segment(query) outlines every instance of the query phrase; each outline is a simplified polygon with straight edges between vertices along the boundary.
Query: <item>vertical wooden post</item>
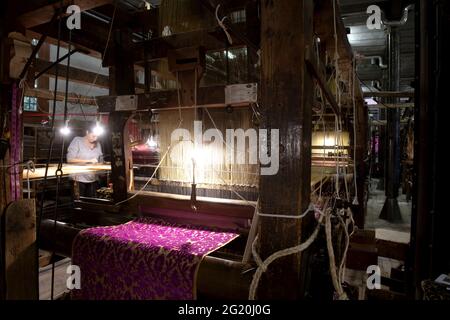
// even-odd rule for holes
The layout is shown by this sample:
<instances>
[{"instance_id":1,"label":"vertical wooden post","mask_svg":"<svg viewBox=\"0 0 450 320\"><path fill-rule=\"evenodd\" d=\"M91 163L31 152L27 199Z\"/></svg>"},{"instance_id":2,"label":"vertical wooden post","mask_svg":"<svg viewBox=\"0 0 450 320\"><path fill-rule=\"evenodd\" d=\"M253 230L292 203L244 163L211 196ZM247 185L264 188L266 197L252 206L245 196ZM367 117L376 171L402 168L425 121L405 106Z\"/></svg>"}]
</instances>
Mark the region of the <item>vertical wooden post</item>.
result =
<instances>
[{"instance_id":1,"label":"vertical wooden post","mask_svg":"<svg viewBox=\"0 0 450 320\"><path fill-rule=\"evenodd\" d=\"M41 47L39 51L39 58L48 61L50 61L50 45L46 43L44 43ZM45 76L41 76L37 81L38 88L42 88L48 90L49 88L49 77ZM46 112L50 111L49 110L49 101L45 99L38 98L37 101L40 110Z\"/></svg>"},{"instance_id":2,"label":"vertical wooden post","mask_svg":"<svg viewBox=\"0 0 450 320\"><path fill-rule=\"evenodd\" d=\"M354 207L354 218L356 225L363 230L365 223L365 218L367 209L367 205L366 201L368 189L368 180L367 182L368 168L367 158L368 152L368 115L367 108L363 99L356 101L356 115L354 115L356 134L356 141L354 141L354 147L356 150L356 156L354 160L354 164L356 167L356 185L358 193L357 202L358 200L358 205ZM359 87L359 81L356 81L354 85Z\"/></svg>"},{"instance_id":3,"label":"vertical wooden post","mask_svg":"<svg viewBox=\"0 0 450 320\"><path fill-rule=\"evenodd\" d=\"M113 189L113 197L115 202L121 201L127 198L127 193L132 183L130 175L132 171L132 161L129 137L125 133L125 128L130 116L130 112L111 112L109 120L109 125L111 141L111 165ZM135 94L134 69L134 65L130 51L131 45L131 41L129 33L124 30L116 30L114 40L114 46L115 66L110 69L110 77L112 80L110 84L110 95L131 95Z\"/></svg>"},{"instance_id":4,"label":"vertical wooden post","mask_svg":"<svg viewBox=\"0 0 450 320\"><path fill-rule=\"evenodd\" d=\"M9 143L6 135L4 135L3 124L6 123L9 127L9 114L11 103L10 95L11 91L11 80L9 76L10 72L9 68L11 55L11 44L8 38L8 34L10 30L12 15L12 3L3 0L0 4L0 144L0 149L5 149ZM10 180L8 171L2 169L0 172L0 230L4 229L5 220L4 216L5 209L11 200L10 189ZM0 300L6 299L6 285L5 254L4 249L5 241L4 232L0 231ZM4 154L0 155L0 165L5 166L10 164L9 151Z\"/></svg>"},{"instance_id":5,"label":"vertical wooden post","mask_svg":"<svg viewBox=\"0 0 450 320\"><path fill-rule=\"evenodd\" d=\"M305 55L308 50L313 50L313 0L287 0L283 1L263 0L261 6L261 102L265 116L263 126L268 129L279 129L280 139L279 171L276 175L260 177L260 212L268 214L299 215L307 209L310 202L312 106L312 95L313 89L312 80L305 66ZM300 285L306 272L306 268L301 268L301 255L297 254L274 261L263 277L258 294L258 299L295 299L302 296ZM296 219L261 217L260 228L260 253L263 260L274 252L300 244L302 236L302 222Z\"/></svg>"},{"instance_id":6,"label":"vertical wooden post","mask_svg":"<svg viewBox=\"0 0 450 320\"><path fill-rule=\"evenodd\" d=\"M450 9L450 3L445 1L435 1L416 0L416 80L419 85L416 89L415 108L414 187L411 224L411 257L407 267L413 287L409 289L416 299L420 299L423 293L421 282L427 279L434 279L442 273L447 273L450 267L450 253L448 249L450 217L448 213L447 190L445 186L447 182L445 148L448 132L447 128L448 110L445 106L448 98L448 88L445 81L450 71L450 64L447 58L450 53L450 39L448 13Z\"/></svg>"},{"instance_id":7,"label":"vertical wooden post","mask_svg":"<svg viewBox=\"0 0 450 320\"><path fill-rule=\"evenodd\" d=\"M258 4L256 1L252 1L247 4L245 8L246 20L246 28L247 36L253 43L258 44L260 43L260 34L259 29L255 27L259 23L258 18ZM256 53L251 48L247 47L247 82L255 82L258 80L257 69L255 66L258 62L258 57Z\"/></svg>"},{"instance_id":8,"label":"vertical wooden post","mask_svg":"<svg viewBox=\"0 0 450 320\"><path fill-rule=\"evenodd\" d=\"M4 225L1 229L1 233L4 233L5 242L4 245L5 253L4 260L5 265L6 295L6 300L38 300L39 296L38 287L38 265L36 257L37 253L36 232L35 228L36 224L36 205L34 199L24 199L11 202L5 211L4 216Z\"/></svg>"}]
</instances>

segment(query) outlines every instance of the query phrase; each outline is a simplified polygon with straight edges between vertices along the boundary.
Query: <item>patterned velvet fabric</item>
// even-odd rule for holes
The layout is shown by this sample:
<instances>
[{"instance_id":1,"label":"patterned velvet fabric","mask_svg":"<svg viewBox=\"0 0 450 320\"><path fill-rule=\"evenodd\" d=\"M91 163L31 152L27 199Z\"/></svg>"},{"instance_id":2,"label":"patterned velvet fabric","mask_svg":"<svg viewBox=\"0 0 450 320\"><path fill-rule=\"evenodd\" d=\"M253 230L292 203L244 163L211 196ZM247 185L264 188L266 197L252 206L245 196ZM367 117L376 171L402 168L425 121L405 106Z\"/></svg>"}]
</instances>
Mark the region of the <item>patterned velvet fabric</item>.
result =
<instances>
[{"instance_id":1,"label":"patterned velvet fabric","mask_svg":"<svg viewBox=\"0 0 450 320\"><path fill-rule=\"evenodd\" d=\"M74 240L73 247L72 264L80 266L81 276L81 289L72 289L72 298L77 299L102 300L145 299L157 299L180 300L196 298L196 277L200 263L204 256L236 238L238 235L234 233L184 225L177 225L146 217L117 226L99 227L87 229L80 232Z\"/></svg>"}]
</instances>

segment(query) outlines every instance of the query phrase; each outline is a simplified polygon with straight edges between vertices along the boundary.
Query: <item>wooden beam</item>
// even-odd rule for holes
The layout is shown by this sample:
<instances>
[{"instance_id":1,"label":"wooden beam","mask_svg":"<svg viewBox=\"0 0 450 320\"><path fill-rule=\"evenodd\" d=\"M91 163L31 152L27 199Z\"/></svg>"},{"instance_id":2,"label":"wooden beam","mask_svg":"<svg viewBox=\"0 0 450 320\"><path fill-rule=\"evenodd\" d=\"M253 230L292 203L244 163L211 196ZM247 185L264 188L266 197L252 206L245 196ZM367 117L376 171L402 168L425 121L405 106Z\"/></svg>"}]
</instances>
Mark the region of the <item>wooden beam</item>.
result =
<instances>
[{"instance_id":1,"label":"wooden beam","mask_svg":"<svg viewBox=\"0 0 450 320\"><path fill-rule=\"evenodd\" d=\"M93 50L103 54L104 48L105 48L109 32L110 25L104 22L87 15L82 15L81 30L74 29L71 33L71 43L76 46L83 49ZM39 34L44 34L56 41L58 37L59 20L51 22L49 22L34 27L29 30ZM62 23L62 28L60 36L61 41L67 43L69 42L69 31L66 27L67 18L62 18L61 25Z\"/></svg>"},{"instance_id":2,"label":"wooden beam","mask_svg":"<svg viewBox=\"0 0 450 320\"><path fill-rule=\"evenodd\" d=\"M109 77L104 75L100 74L96 77L96 73L80 69L73 67L69 67L69 81L84 84L92 84L94 81L96 79L95 86L103 88L109 88ZM41 59L37 59L35 64L37 73L44 69L49 67L53 63ZM59 72L58 76L65 80L66 74L66 65L59 64ZM55 76L55 68L53 67L45 71L45 75L50 76Z\"/></svg>"},{"instance_id":3,"label":"wooden beam","mask_svg":"<svg viewBox=\"0 0 450 320\"><path fill-rule=\"evenodd\" d=\"M313 48L313 2L308 0L287 0L283 1L261 1L261 105L265 114L264 129L279 129L280 148L279 153L279 172L274 175L261 175L260 180L259 211L266 214L299 215L307 209L310 202L312 113L313 81L305 66L306 50ZM302 297L307 265L302 264L300 253L276 260L267 270L261 280L257 294L257 299L294 299ZM275 252L297 245L303 240L303 222L298 219L288 219L261 217L259 234L260 244L259 252L263 260Z\"/></svg>"},{"instance_id":4,"label":"wooden beam","mask_svg":"<svg viewBox=\"0 0 450 320\"><path fill-rule=\"evenodd\" d=\"M101 53L85 46L81 45L80 43L76 43L76 47L90 53L86 55L88 55L96 58L101 59ZM25 33L26 38L31 42L32 39L39 39L42 34L42 33L37 32L30 29L27 29ZM57 39L52 37L47 37L45 43L48 45L57 45ZM60 44L61 48L65 48L67 49L69 47L67 42L61 40ZM42 57L40 51L38 55ZM73 48L73 43L72 46Z\"/></svg>"},{"instance_id":5,"label":"wooden beam","mask_svg":"<svg viewBox=\"0 0 450 320\"><path fill-rule=\"evenodd\" d=\"M17 19L21 25L28 29L36 26L44 24L50 21L56 10L57 10L61 7L60 1L56 1L55 3L43 5L42 7L35 8L31 10L20 15ZM107 4L113 2L110 0L62 0L63 9L70 5L78 5L82 11L88 10L93 8Z\"/></svg>"},{"instance_id":6,"label":"wooden beam","mask_svg":"<svg viewBox=\"0 0 450 320\"><path fill-rule=\"evenodd\" d=\"M365 225L365 220L367 209L367 202L366 202L368 190L367 178L369 171L369 163L367 162L369 133L368 120L368 113L362 94L360 82L357 80L357 76L354 75L350 84L355 93L355 105L353 117L355 124L354 128L355 132L352 141L355 152L352 156L356 167L356 183L358 204L353 206L354 218L356 224L359 228L363 229ZM357 68L353 68L354 71Z\"/></svg>"},{"instance_id":7,"label":"wooden beam","mask_svg":"<svg viewBox=\"0 0 450 320\"><path fill-rule=\"evenodd\" d=\"M114 202L119 202L127 199L127 192L133 189L133 179L132 172L133 165L130 144L130 140L125 130L128 121L132 112L121 112L111 112L109 119L109 123L111 147L111 165L113 189L113 196ZM114 67L110 67L110 94L117 95L135 95L135 83L133 53L131 45L131 34L125 30L119 30L117 29L113 31L113 41L112 52L114 60Z\"/></svg>"},{"instance_id":8,"label":"wooden beam","mask_svg":"<svg viewBox=\"0 0 450 320\"><path fill-rule=\"evenodd\" d=\"M88 85L92 85L96 87L105 88L109 88L109 77L100 73L97 77L95 72L92 72L73 67L70 67L69 72L69 81L72 82ZM37 59L35 65L37 69L36 72L40 72L38 71L49 67L53 63L48 61ZM66 72L66 65L59 64L59 73L58 77L65 80ZM48 77L55 77L55 68L51 68L46 71L44 75ZM143 90L145 85L136 82L136 89ZM95 78L96 80L94 84Z\"/></svg>"},{"instance_id":9,"label":"wooden beam","mask_svg":"<svg viewBox=\"0 0 450 320\"><path fill-rule=\"evenodd\" d=\"M26 96L36 97L39 99L54 100L54 93L49 90L37 88L33 89L28 87L25 91ZM79 103L89 105L95 105L95 99L90 97L81 96L74 93L70 93L69 92L67 102L75 104ZM56 101L64 101L65 96L65 92L57 92Z\"/></svg>"},{"instance_id":10,"label":"wooden beam","mask_svg":"<svg viewBox=\"0 0 450 320\"><path fill-rule=\"evenodd\" d=\"M325 96L328 102L329 102L334 113L339 116L340 115L339 108L335 98L331 92L321 72L320 73L317 67L317 63L312 56L308 53L306 58L305 60L306 66L308 70L311 74L317 81L318 84Z\"/></svg>"},{"instance_id":11,"label":"wooden beam","mask_svg":"<svg viewBox=\"0 0 450 320\"><path fill-rule=\"evenodd\" d=\"M10 203L6 210L1 230L4 238L4 255L6 287L6 300L38 300L39 295L37 282L38 278L37 251L38 249L36 241L36 204L34 199L22 199Z\"/></svg>"},{"instance_id":12,"label":"wooden beam","mask_svg":"<svg viewBox=\"0 0 450 320\"><path fill-rule=\"evenodd\" d=\"M232 39L236 39L243 43L255 53L259 50L259 43L255 43L252 41L244 34L236 28L235 28L234 24L231 23L229 19L225 19L223 23L225 27L229 33L232 38ZM216 3L212 4L210 0L200 0L201 4L207 8L211 13L211 14L215 15L217 5ZM221 5L224 6L223 2Z\"/></svg>"},{"instance_id":13,"label":"wooden beam","mask_svg":"<svg viewBox=\"0 0 450 320\"><path fill-rule=\"evenodd\" d=\"M363 96L364 98L369 97L380 97L387 98L385 97L398 98L412 98L416 97L414 92L410 92L388 91L374 91L372 92L363 92Z\"/></svg>"},{"instance_id":14,"label":"wooden beam","mask_svg":"<svg viewBox=\"0 0 450 320\"><path fill-rule=\"evenodd\" d=\"M180 106L178 103L178 97L177 90L167 90L163 91L153 91L149 94L141 93L143 94L137 94L138 103L137 104L137 109L142 110L147 109L151 109L155 111L160 110L167 110L180 108L191 108L192 104L187 104L180 100ZM243 101L230 104L225 103L225 86L219 85L221 86L216 86L202 87L198 88L197 101L199 106L208 108L221 107L225 107L229 105L233 107L242 107L250 105L248 101ZM96 98L100 113L101 112L112 112L115 110L116 96L112 95L113 96L100 96Z\"/></svg>"},{"instance_id":15,"label":"wooden beam","mask_svg":"<svg viewBox=\"0 0 450 320\"><path fill-rule=\"evenodd\" d=\"M35 62L35 71L36 71L37 63L42 59L50 59L50 45L46 43L44 43L40 50L38 54L41 59L36 59ZM39 97L37 101L39 109L40 110L44 112L48 112L49 111L49 107L48 100L46 99L39 99ZM43 89L49 89L49 78L47 77L43 77L37 80L37 82L38 88ZM38 120L37 118L36 121Z\"/></svg>"},{"instance_id":16,"label":"wooden beam","mask_svg":"<svg viewBox=\"0 0 450 320\"><path fill-rule=\"evenodd\" d=\"M144 47L147 47L148 53L150 57L150 61L154 61L167 58L169 50L191 47L202 46L207 51L217 51L226 49L226 37L220 27L217 27L209 30L199 30L176 34L165 37L158 37L133 45L132 49L133 53L133 58L135 63L140 63L144 61ZM106 66L113 66L113 58L111 52L106 55L103 65ZM229 47L229 49L234 48L244 47L245 43L237 39ZM236 30L244 31L246 27L245 23L236 24Z\"/></svg>"},{"instance_id":17,"label":"wooden beam","mask_svg":"<svg viewBox=\"0 0 450 320\"><path fill-rule=\"evenodd\" d=\"M368 110L369 109L388 108L414 108L414 104L412 103L400 103L398 104L383 104L367 105Z\"/></svg>"},{"instance_id":18,"label":"wooden beam","mask_svg":"<svg viewBox=\"0 0 450 320\"><path fill-rule=\"evenodd\" d=\"M145 33L151 30L153 34L159 34L159 21L159 8L153 8L150 10L145 10L141 11L131 14L125 10L119 5L117 8L115 15L115 27L120 28L127 28L135 32L143 32ZM100 13L110 18L113 16L115 5L113 3L101 6L92 10L95 13Z\"/></svg>"},{"instance_id":19,"label":"wooden beam","mask_svg":"<svg viewBox=\"0 0 450 320\"><path fill-rule=\"evenodd\" d=\"M334 11L333 4L333 0L316 0L314 3L314 31L321 41L321 45L325 46L331 58L335 57L334 56L336 44L334 36L334 17L336 12L337 24L336 22L337 43L339 59L341 71L351 67L353 58L353 53L347 37L347 33L341 17L338 1L336 1L336 11Z\"/></svg>"},{"instance_id":20,"label":"wooden beam","mask_svg":"<svg viewBox=\"0 0 450 320\"><path fill-rule=\"evenodd\" d=\"M372 120L371 124L375 126L386 126L387 124L387 120ZM407 124L411 122L408 120L403 120L399 122L401 123L399 124Z\"/></svg>"}]
</instances>

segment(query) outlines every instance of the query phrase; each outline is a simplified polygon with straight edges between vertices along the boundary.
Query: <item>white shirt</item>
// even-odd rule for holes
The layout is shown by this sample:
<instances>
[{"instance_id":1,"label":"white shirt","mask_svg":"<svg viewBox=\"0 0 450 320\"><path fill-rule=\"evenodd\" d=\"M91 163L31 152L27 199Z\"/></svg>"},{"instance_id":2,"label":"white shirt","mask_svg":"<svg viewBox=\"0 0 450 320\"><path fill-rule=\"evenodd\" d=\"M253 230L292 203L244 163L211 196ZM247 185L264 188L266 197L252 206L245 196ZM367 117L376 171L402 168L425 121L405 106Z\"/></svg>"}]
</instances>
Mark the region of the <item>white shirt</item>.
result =
<instances>
[{"instance_id":1,"label":"white shirt","mask_svg":"<svg viewBox=\"0 0 450 320\"><path fill-rule=\"evenodd\" d=\"M70 144L68 148L67 161L69 162L73 159L90 160L95 158L97 161L102 162L102 157L103 155L101 146L99 142L96 143L95 147L91 149L85 142L84 137L75 137ZM71 176L74 180L85 183L91 183L96 181L96 174L75 174Z\"/></svg>"}]
</instances>

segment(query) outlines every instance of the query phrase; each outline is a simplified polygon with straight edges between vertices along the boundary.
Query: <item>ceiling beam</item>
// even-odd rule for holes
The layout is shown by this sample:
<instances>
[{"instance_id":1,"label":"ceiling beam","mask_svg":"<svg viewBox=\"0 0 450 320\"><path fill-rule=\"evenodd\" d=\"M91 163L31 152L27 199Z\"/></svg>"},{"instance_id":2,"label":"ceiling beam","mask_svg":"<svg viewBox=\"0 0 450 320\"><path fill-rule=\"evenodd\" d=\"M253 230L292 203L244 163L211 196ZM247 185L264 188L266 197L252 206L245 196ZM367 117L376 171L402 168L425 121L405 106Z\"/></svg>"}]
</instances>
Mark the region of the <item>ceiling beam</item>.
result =
<instances>
[{"instance_id":1,"label":"ceiling beam","mask_svg":"<svg viewBox=\"0 0 450 320\"><path fill-rule=\"evenodd\" d=\"M103 53L109 32L109 24L103 22L87 15L83 15L82 22L82 30L72 30L71 38L71 42L81 47ZM58 39L58 27L59 21L55 21L51 23L46 23L32 28L31 30L37 33L46 35L54 39ZM61 22L62 24L61 41L68 43L69 41L69 30L65 26L67 18L63 18Z\"/></svg>"},{"instance_id":2,"label":"ceiling beam","mask_svg":"<svg viewBox=\"0 0 450 320\"><path fill-rule=\"evenodd\" d=\"M370 109L389 108L414 108L414 104L412 103L400 103L398 104L382 104L368 105L366 106Z\"/></svg>"},{"instance_id":3,"label":"ceiling beam","mask_svg":"<svg viewBox=\"0 0 450 320\"><path fill-rule=\"evenodd\" d=\"M96 73L70 66L69 71L69 81L86 85L90 85L101 88L109 89L109 76L101 74L96 75ZM36 69L36 73L47 68L54 63L45 60L37 59L35 65ZM59 63L58 67L59 71L58 76L61 79L66 79L66 74L67 66ZM56 72L54 67L53 67L45 71L44 75L48 77L55 77ZM135 83L136 89L144 90L144 85L140 83Z\"/></svg>"},{"instance_id":4,"label":"ceiling beam","mask_svg":"<svg viewBox=\"0 0 450 320\"><path fill-rule=\"evenodd\" d=\"M230 19L224 19L223 23L226 29L230 34L233 38L237 39L241 42L245 43L248 48L252 49L255 54L259 49L261 44L252 42L246 35L236 28L235 29L235 25L231 23ZM216 9L217 6L213 4L210 0L200 0L201 4L214 15L215 15ZM223 1L222 6L226 6L227 1ZM247 1L242 1L244 6L245 6L246 2ZM260 29L260 25L257 25L258 29Z\"/></svg>"},{"instance_id":5,"label":"ceiling beam","mask_svg":"<svg viewBox=\"0 0 450 320\"><path fill-rule=\"evenodd\" d=\"M145 10L141 11L131 14L123 10L118 5L115 15L115 27L119 28L123 28L125 27L135 32L147 32L151 30L153 34L159 34L159 8L153 8L150 10ZM97 13L106 16L110 19L112 18L114 11L114 4L109 4L90 10L90 13L95 14Z\"/></svg>"},{"instance_id":6,"label":"ceiling beam","mask_svg":"<svg viewBox=\"0 0 450 320\"><path fill-rule=\"evenodd\" d=\"M60 1L55 2L49 5L47 0L46 4L38 7L32 8L28 11L21 14L17 19L22 26L27 29L40 25L44 24L50 21L56 10L60 9ZM78 5L82 11L88 10L100 6L107 4L112 2L112 0L62 0L63 9L70 5ZM25 1L28 3L34 1Z\"/></svg>"},{"instance_id":7,"label":"ceiling beam","mask_svg":"<svg viewBox=\"0 0 450 320\"><path fill-rule=\"evenodd\" d=\"M324 94L332 109L335 115L339 116L340 114L338 105L334 96L331 92L323 75L317 67L317 61L315 61L314 56L307 52L305 59L305 63L308 70L311 74L316 80L319 86Z\"/></svg>"},{"instance_id":8,"label":"ceiling beam","mask_svg":"<svg viewBox=\"0 0 450 320\"><path fill-rule=\"evenodd\" d=\"M321 39L321 44L326 46L328 52L333 59L335 50L334 25L334 15L333 0L315 0L314 15L314 28L315 34ZM339 6L337 4L336 11L337 43L340 67L350 68L353 60L353 52L347 37L347 33L341 17Z\"/></svg>"},{"instance_id":9,"label":"ceiling beam","mask_svg":"<svg viewBox=\"0 0 450 320\"><path fill-rule=\"evenodd\" d=\"M372 92L363 92L363 97L367 98L370 97L380 97L387 98L385 97L398 98L414 98L416 93L409 91L402 92L398 91L374 91Z\"/></svg>"},{"instance_id":10,"label":"ceiling beam","mask_svg":"<svg viewBox=\"0 0 450 320\"><path fill-rule=\"evenodd\" d=\"M177 90L165 90L163 91L153 91L149 94L137 94L137 110L146 110L150 109L154 111L162 110L160 111L182 108L193 108L192 104L186 104L183 100L179 106ZM203 107L212 108L232 106L233 107L245 107L249 105L248 101L237 102L230 105L225 103L225 86L217 86L199 87L197 97L198 101L197 105ZM96 96L97 103L100 112L111 112L115 111L116 96Z\"/></svg>"},{"instance_id":11,"label":"ceiling beam","mask_svg":"<svg viewBox=\"0 0 450 320\"><path fill-rule=\"evenodd\" d=\"M140 63L144 61L144 47L146 47L151 61L159 60L167 57L169 50L198 46L202 46L207 51L214 51L225 50L226 46L226 37L220 27L208 30L199 30L176 34L170 36L153 38L136 44L132 50L134 54L134 63ZM107 54L103 62L103 66L112 66L113 62L112 55ZM233 44L229 49L234 48L244 47L246 44L238 39L234 39ZM236 29L245 30L245 24L236 24Z\"/></svg>"},{"instance_id":12,"label":"ceiling beam","mask_svg":"<svg viewBox=\"0 0 450 320\"><path fill-rule=\"evenodd\" d=\"M80 69L73 67L69 67L69 81L77 83L86 84L92 84L96 78L94 86L102 88L109 88L109 77L105 75L100 74L96 75L96 73ZM49 67L54 63L40 59L37 59L35 65L37 72ZM58 77L65 79L66 75L67 65L58 64L59 73L58 71ZM56 75L56 68L52 67L45 72L45 75L53 77Z\"/></svg>"},{"instance_id":13,"label":"ceiling beam","mask_svg":"<svg viewBox=\"0 0 450 320\"><path fill-rule=\"evenodd\" d=\"M32 88L25 89L25 96L35 97L46 100L54 100L54 92L49 90L43 89ZM83 96L73 93L68 93L67 103L77 104L79 103L89 105L95 105L95 99L91 97L87 97ZM56 101L64 101L65 96L65 92L57 92L56 97Z\"/></svg>"}]
</instances>

